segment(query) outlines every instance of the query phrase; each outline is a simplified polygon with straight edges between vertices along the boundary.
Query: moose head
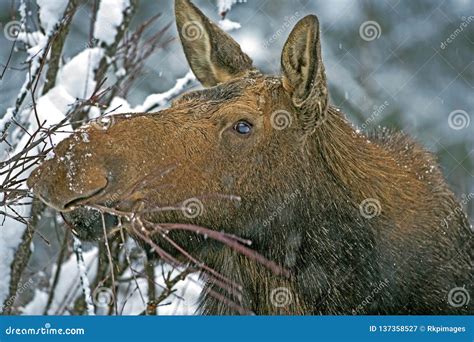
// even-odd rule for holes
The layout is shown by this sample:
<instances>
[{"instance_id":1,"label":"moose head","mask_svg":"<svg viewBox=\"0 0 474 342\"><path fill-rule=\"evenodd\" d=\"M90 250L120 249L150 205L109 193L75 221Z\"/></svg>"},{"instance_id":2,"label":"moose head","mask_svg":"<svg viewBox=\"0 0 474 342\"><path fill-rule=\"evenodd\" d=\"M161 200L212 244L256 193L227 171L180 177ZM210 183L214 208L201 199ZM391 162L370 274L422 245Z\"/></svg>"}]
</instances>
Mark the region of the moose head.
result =
<instances>
[{"instance_id":1,"label":"moose head","mask_svg":"<svg viewBox=\"0 0 474 342\"><path fill-rule=\"evenodd\" d=\"M28 185L43 202L59 211L66 212L86 204L113 204L130 211L139 202L150 208L176 205L191 199L198 199L203 208L201 215L192 220L219 229L232 222L235 229L256 229L262 222L255 219L255 203L263 203L259 210L270 213L269 203L275 203L291 193L308 172L308 161L311 146L308 142L328 113L328 95L324 68L321 57L319 26L317 18L311 14L298 22L284 46L281 58L282 76L264 76L252 66L252 61L232 38L209 20L203 13L187 0L177 0L175 6L178 30L188 62L204 89L187 93L173 103L170 108L154 113L127 114L104 117L81 128L54 149L55 157L46 161L34 171L28 180ZM189 221L189 217L175 213L173 219ZM236 195L242 200L236 204Z\"/></svg>"}]
</instances>

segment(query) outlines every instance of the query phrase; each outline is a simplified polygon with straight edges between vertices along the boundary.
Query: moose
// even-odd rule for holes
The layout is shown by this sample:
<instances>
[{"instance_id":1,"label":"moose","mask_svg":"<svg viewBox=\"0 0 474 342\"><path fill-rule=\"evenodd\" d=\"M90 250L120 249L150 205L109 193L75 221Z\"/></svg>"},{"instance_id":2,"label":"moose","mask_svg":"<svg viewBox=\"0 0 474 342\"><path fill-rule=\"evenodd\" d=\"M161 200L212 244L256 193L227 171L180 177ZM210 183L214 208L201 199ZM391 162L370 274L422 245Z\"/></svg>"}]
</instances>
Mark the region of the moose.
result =
<instances>
[{"instance_id":1,"label":"moose","mask_svg":"<svg viewBox=\"0 0 474 342\"><path fill-rule=\"evenodd\" d=\"M170 222L198 226L252 240L252 249L288 271L288 276L277 274L260 263L218 242L187 232L169 232L175 241L202 262L243 287L240 295L227 293L212 282L206 282L202 295L199 314L230 315L240 313L211 293L226 295L254 314L263 315L378 314L474 314L472 301L459 302L455 290L468 297L473 288L473 232L453 193L448 187L433 155L404 134L385 130L368 135L356 131L342 112L329 103L328 85L321 53L321 40L318 17L309 14L296 24L283 47L280 76L264 75L254 68L252 60L230 36L213 23L190 0L175 0L175 11L177 26L184 52L191 68L204 89L189 91L173 101L171 106L158 112L115 115L83 126L54 148L55 156L43 162L29 177L27 185L45 204L63 213L98 204L133 213L137 207L156 208L172 207L189 199L199 199L203 209L199 215L187 215L183 211L150 210L148 219L156 223ZM170 254L177 255L173 245L163 242L162 247ZM146 182L131 193L127 191L146 178Z\"/></svg>"}]
</instances>

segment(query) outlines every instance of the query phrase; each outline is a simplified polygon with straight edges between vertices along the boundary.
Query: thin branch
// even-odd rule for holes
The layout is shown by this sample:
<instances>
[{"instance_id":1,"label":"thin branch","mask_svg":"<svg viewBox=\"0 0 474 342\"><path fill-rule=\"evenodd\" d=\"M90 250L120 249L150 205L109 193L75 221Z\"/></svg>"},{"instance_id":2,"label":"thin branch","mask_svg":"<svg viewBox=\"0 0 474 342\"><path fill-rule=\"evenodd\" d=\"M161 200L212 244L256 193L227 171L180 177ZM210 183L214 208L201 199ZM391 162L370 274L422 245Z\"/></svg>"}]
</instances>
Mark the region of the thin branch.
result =
<instances>
[{"instance_id":1,"label":"thin branch","mask_svg":"<svg viewBox=\"0 0 474 342\"><path fill-rule=\"evenodd\" d=\"M79 0L71 0L68 4L64 15L66 20L62 26L58 28L57 37L52 45L51 50L50 58L48 64L48 69L42 93L45 94L56 85L56 77L58 73L61 61L62 53L66 39L68 35L70 26L72 19L78 8Z\"/></svg>"},{"instance_id":2,"label":"thin branch","mask_svg":"<svg viewBox=\"0 0 474 342\"><path fill-rule=\"evenodd\" d=\"M87 313L90 317L95 315L94 303L93 305L92 299L89 280L87 276L87 268L84 261L82 249L82 244L80 240L73 234L73 249L76 255L77 263L79 271L79 274L84 296L85 301L87 309Z\"/></svg>"},{"instance_id":3,"label":"thin branch","mask_svg":"<svg viewBox=\"0 0 474 342\"><path fill-rule=\"evenodd\" d=\"M114 264L112 256L106 229L105 219L103 214L101 214L102 225L103 229L104 236L104 240L107 252L110 270L110 274L112 282L112 290L115 301L114 299L115 312L118 313L117 300L117 296L115 286L116 282L115 281L114 267L113 266Z\"/></svg>"},{"instance_id":4,"label":"thin branch","mask_svg":"<svg viewBox=\"0 0 474 342\"><path fill-rule=\"evenodd\" d=\"M56 264L56 270L52 284L49 291L48 300L46 304L45 308L42 315L47 315L53 301L55 294L55 290L58 284L61 272L64 259L68 248L68 244L70 239L70 231L66 230L61 248Z\"/></svg>"},{"instance_id":5,"label":"thin branch","mask_svg":"<svg viewBox=\"0 0 474 342\"><path fill-rule=\"evenodd\" d=\"M25 230L21 239L21 242L16 251L13 263L11 264L11 268L9 286L9 293L4 302L2 314L5 315L11 315L12 309L22 274L28 262L31 255L31 244L37 225L37 223L40 218L37 213L42 211L43 203L38 200L33 203L32 210L32 215L30 223Z\"/></svg>"}]
</instances>

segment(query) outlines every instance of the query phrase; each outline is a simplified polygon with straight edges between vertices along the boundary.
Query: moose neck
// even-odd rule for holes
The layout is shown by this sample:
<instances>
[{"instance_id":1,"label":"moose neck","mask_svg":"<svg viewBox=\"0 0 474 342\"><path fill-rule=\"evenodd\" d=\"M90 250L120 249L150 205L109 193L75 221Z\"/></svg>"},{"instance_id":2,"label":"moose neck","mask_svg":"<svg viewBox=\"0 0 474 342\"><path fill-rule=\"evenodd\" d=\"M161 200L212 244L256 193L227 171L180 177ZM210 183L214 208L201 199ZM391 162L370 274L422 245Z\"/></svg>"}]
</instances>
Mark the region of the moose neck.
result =
<instances>
[{"instance_id":1,"label":"moose neck","mask_svg":"<svg viewBox=\"0 0 474 342\"><path fill-rule=\"evenodd\" d=\"M323 179L327 186L336 191L342 191L358 204L362 200L369 198L377 198L386 194L386 186L391 183L390 179L399 176L392 174L394 161L392 157L374 141L369 140L366 136L358 133L345 118L343 114L337 109L329 107L327 120L321 124L319 131L314 134L313 144L308 147L311 154L315 156L314 161L323 167L325 176Z\"/></svg>"}]
</instances>

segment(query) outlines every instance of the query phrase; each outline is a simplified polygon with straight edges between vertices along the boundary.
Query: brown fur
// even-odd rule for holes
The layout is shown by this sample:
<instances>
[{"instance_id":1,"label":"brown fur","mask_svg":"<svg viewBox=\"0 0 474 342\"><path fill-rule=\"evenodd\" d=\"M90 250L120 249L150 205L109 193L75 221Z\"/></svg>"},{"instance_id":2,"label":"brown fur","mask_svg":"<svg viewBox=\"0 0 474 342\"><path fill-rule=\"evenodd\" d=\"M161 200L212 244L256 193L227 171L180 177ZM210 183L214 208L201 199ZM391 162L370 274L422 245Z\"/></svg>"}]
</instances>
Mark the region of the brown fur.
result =
<instances>
[{"instance_id":1,"label":"brown fur","mask_svg":"<svg viewBox=\"0 0 474 342\"><path fill-rule=\"evenodd\" d=\"M283 77L263 76L252 68L236 43L207 20L201 12L186 0L176 0L178 30L191 19L206 29L199 40L187 41L181 36L185 51L198 78L210 88L186 94L169 108L157 113L114 116L113 124L105 129L93 124L84 127L57 146L55 158L44 163L29 177L28 184L43 201L58 210L65 211L89 203L113 203L118 209L131 210L140 201L150 208L175 204L194 197L202 199L205 212L196 218L188 219L179 212L166 212L154 215L153 221L191 223L249 238L254 242L253 249L291 270L290 279L276 276L259 264L217 243L183 234L172 234L173 238L213 268L244 286L244 298L231 298L258 314L444 314L473 313L472 302L460 308L451 307L447 301L448 292L454 287L464 287L472 293L472 265L473 235L466 218L448 187L432 155L403 135L384 132L368 137L356 133L340 111L328 104L326 80L321 58L318 21L315 16L304 17L291 34L282 54ZM235 312L224 303L208 295L208 290L220 291L209 282L202 298L202 312L209 314L231 314ZM361 215L360 204L367 199L376 199L380 202L381 214L370 219ZM283 306L273 305L271 292L281 286L291 293L291 300ZM291 116L291 125L283 130L274 129L272 113L283 111ZM247 136L238 135L233 128L240 119L253 124L253 132ZM223 199L215 194L235 195L243 198L240 204ZM381 281L387 282L388 286L366 302ZM131 195L126 191L144 179L148 181ZM215 44L226 53L227 58L214 53ZM448 226L443 226L444 218L455 213ZM174 169L159 177L153 177L169 167Z\"/></svg>"}]
</instances>

